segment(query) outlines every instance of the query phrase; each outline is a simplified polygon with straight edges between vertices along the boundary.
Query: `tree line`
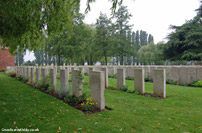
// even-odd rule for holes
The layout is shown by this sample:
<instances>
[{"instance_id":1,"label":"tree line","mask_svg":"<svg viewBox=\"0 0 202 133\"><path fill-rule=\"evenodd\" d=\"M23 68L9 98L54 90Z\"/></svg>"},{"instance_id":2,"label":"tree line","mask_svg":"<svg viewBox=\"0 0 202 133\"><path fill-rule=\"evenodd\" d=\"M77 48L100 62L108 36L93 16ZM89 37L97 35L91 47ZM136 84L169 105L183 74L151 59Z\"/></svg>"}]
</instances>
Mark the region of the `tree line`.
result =
<instances>
[{"instance_id":1,"label":"tree line","mask_svg":"<svg viewBox=\"0 0 202 133\"><path fill-rule=\"evenodd\" d=\"M41 45L43 41L47 36L51 36L56 34L60 34L63 30L67 29L70 36L72 29L73 16L79 12L80 6L80 0L40 0L36 0L32 1L28 0L17 0L13 1L1 0L0 3L0 41L0 45L8 48L12 54L16 54L17 48L21 51L26 51L26 49L32 50L36 51ZM117 5L121 5L123 0L109 0L112 4L111 8L112 14L115 12ZM90 11L90 3L97 1L95 0L87 0L86 12Z\"/></svg>"},{"instance_id":2,"label":"tree line","mask_svg":"<svg viewBox=\"0 0 202 133\"><path fill-rule=\"evenodd\" d=\"M138 58L137 53L142 46L146 46L153 42L153 36L145 31L141 30L137 30L136 32L132 31L132 25L128 24L131 16L132 16L128 11L127 6L121 6L114 14L114 18L108 18L105 14L101 13L95 25L89 25L84 23L83 20L85 16L82 14L78 14L74 16L74 20L73 29L71 37L70 38L68 34L68 30L64 30L61 35L57 35L53 37L47 37L42 48L38 49L35 53L36 61L38 65L45 64L57 64L61 65L64 63L68 64L72 64L76 63L82 65L86 62L90 65L92 65L98 62L106 65L110 63L115 65L119 64L124 65L122 64L129 65L134 64L138 62Z\"/></svg>"},{"instance_id":3,"label":"tree line","mask_svg":"<svg viewBox=\"0 0 202 133\"><path fill-rule=\"evenodd\" d=\"M139 63L144 64L161 64L172 61L202 61L202 44L201 40L202 36L202 5L197 10L197 15L192 19L179 26L169 26L174 31L168 35L168 42L161 42L154 44L152 35L143 30L137 31L132 31L132 27L129 23L131 15L125 6L121 6L117 11L116 6L117 2L120 4L122 0L111 1L114 3L113 7L113 17L109 18L104 14L101 13L95 25L88 25L83 23L84 15L78 13L78 2L72 3L69 7L71 10L70 14L64 14L68 9L68 0L63 1L54 4L55 0L49 2L43 1L17 1L13 2L1 1L1 13L0 18L1 30L0 38L1 40L0 45L9 48L11 52L16 54L16 64L21 64L23 59L23 52L27 49L34 50L36 58L35 62L38 64L56 64L60 65L64 63L69 64L77 63L78 64L83 64L86 62L91 65L95 64L96 62L100 62L102 64L123 64L127 65ZM28 5L34 8L26 8L25 11L20 9ZM12 7L13 10L8 10L7 6ZM65 16L61 19L56 17L57 16ZM53 18L51 20L47 20L47 18ZM88 4L92 1L88 0ZM52 17L49 14L56 16ZM62 3L66 5L61 6ZM65 9L61 7L66 6ZM89 10L90 6L86 8ZM26 17L28 19L21 19ZM40 9L44 6L43 10Z\"/></svg>"}]
</instances>

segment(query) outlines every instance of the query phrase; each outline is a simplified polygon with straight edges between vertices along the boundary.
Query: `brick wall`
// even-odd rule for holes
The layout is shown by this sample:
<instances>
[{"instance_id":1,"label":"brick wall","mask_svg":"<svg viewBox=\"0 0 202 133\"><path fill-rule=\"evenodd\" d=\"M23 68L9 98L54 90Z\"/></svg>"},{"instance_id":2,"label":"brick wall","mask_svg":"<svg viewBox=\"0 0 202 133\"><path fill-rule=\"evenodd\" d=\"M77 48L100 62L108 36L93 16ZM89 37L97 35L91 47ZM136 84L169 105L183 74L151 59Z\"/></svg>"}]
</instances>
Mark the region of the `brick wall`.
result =
<instances>
[{"instance_id":1,"label":"brick wall","mask_svg":"<svg viewBox=\"0 0 202 133\"><path fill-rule=\"evenodd\" d=\"M4 50L0 49L0 69L6 69L6 66L15 66L15 57L10 55L9 50L7 49Z\"/></svg>"}]
</instances>

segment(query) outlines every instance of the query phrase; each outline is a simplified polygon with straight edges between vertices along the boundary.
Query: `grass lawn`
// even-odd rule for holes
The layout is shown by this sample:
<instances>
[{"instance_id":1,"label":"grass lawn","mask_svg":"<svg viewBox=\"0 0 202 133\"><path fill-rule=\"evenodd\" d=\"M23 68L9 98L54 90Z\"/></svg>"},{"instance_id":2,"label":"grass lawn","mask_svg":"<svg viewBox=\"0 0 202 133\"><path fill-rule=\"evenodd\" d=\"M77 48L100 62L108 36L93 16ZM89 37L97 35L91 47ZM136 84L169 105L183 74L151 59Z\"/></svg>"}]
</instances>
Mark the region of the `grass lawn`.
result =
<instances>
[{"instance_id":1,"label":"grass lawn","mask_svg":"<svg viewBox=\"0 0 202 133\"><path fill-rule=\"evenodd\" d=\"M191 87L171 85L166 85L167 89L167 99L160 99L117 91L109 90L105 90L105 97L106 105L114 110L101 112L89 115L87 115L80 111L75 109L72 107L57 99L39 91L0 72L0 129L19 128L35 129L38 128L40 132L55 132L59 131L64 132L124 132L128 133L131 132L183 132L202 132L202 88ZM146 92L152 93L153 84L148 82L145 84ZM116 87L116 79L109 78L109 87ZM125 82L131 91L133 89L134 83L131 79ZM90 97L90 85L85 85L83 90ZM88 77L85 75L85 82L88 82Z\"/></svg>"}]
</instances>

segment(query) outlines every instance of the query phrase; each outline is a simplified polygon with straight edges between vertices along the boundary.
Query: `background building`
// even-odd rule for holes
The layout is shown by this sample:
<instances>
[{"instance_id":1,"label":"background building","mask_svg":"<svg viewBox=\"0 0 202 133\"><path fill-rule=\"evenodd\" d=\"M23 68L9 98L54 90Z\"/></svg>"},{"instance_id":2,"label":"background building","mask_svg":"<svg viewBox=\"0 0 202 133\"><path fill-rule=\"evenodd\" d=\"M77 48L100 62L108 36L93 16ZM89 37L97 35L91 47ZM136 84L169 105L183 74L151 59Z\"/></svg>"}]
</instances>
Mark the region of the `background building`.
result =
<instances>
[{"instance_id":1,"label":"background building","mask_svg":"<svg viewBox=\"0 0 202 133\"><path fill-rule=\"evenodd\" d=\"M8 49L2 49L0 45L0 69L6 69L6 66L15 66L15 57L11 55Z\"/></svg>"}]
</instances>

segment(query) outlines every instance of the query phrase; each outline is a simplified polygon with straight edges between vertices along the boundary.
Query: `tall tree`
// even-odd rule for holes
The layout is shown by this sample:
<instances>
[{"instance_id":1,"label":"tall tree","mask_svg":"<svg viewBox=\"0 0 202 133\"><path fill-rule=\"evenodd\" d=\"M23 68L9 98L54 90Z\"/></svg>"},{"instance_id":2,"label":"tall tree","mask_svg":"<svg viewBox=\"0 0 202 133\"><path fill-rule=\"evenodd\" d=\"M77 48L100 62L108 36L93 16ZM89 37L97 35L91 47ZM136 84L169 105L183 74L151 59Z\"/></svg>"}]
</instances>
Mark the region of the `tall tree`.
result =
<instances>
[{"instance_id":1,"label":"tall tree","mask_svg":"<svg viewBox=\"0 0 202 133\"><path fill-rule=\"evenodd\" d=\"M98 19L97 18L96 27L96 44L99 50L98 50L100 54L104 56L105 64L106 66L108 62L108 56L110 56L110 46L111 48L110 39L111 39L110 32L111 21L107 18L106 14L104 14L100 13L100 15Z\"/></svg>"},{"instance_id":2,"label":"tall tree","mask_svg":"<svg viewBox=\"0 0 202 133\"><path fill-rule=\"evenodd\" d=\"M17 50L16 52L15 61L15 65L18 66L19 66L19 58Z\"/></svg>"},{"instance_id":3,"label":"tall tree","mask_svg":"<svg viewBox=\"0 0 202 133\"><path fill-rule=\"evenodd\" d=\"M137 52L140 48L140 39L139 30L137 30L136 33L136 39L135 39L137 46Z\"/></svg>"},{"instance_id":4,"label":"tall tree","mask_svg":"<svg viewBox=\"0 0 202 133\"><path fill-rule=\"evenodd\" d=\"M136 35L134 31L132 33L132 40L130 41L135 42L136 42Z\"/></svg>"},{"instance_id":5,"label":"tall tree","mask_svg":"<svg viewBox=\"0 0 202 133\"><path fill-rule=\"evenodd\" d=\"M157 44L156 46L153 42L151 43L147 46L146 45L141 47L139 51L138 52L138 58L139 62L141 62L143 64L160 63L159 62L162 58L161 59L162 55L162 50Z\"/></svg>"},{"instance_id":6,"label":"tall tree","mask_svg":"<svg viewBox=\"0 0 202 133\"><path fill-rule=\"evenodd\" d=\"M135 49L133 52L131 51L126 55L125 62L124 64L129 65L133 64L132 63L132 57L134 54L135 52L136 54ZM127 33L127 37L129 44L131 47L132 50L135 46L132 41L132 35L130 29Z\"/></svg>"},{"instance_id":7,"label":"tall tree","mask_svg":"<svg viewBox=\"0 0 202 133\"><path fill-rule=\"evenodd\" d=\"M136 38L136 33L134 32L132 32L132 40L133 46L134 44L136 48L135 53L136 53L137 53L137 49ZM136 54L134 54L132 57L133 66L136 62L136 55L135 57Z\"/></svg>"},{"instance_id":8,"label":"tall tree","mask_svg":"<svg viewBox=\"0 0 202 133\"><path fill-rule=\"evenodd\" d=\"M115 25L116 37L117 42L115 47L116 47L117 54L120 58L120 64L123 65L124 61L124 56L126 56L130 51L131 53L131 47L130 43L132 42L128 41L128 40L126 36L127 31L130 31L132 26L128 24L129 21L131 16L132 16L128 11L128 10L126 6L120 6L120 7L117 12L115 12L114 16L116 21L114 27Z\"/></svg>"},{"instance_id":9,"label":"tall tree","mask_svg":"<svg viewBox=\"0 0 202 133\"><path fill-rule=\"evenodd\" d=\"M188 60L186 61L194 60L201 61L202 59L202 51L201 53L202 47L202 24L200 23L201 21L200 12L199 10L197 15L197 16L192 19L193 20L188 21L184 24L181 26L171 26L171 28L175 30L175 31L170 34L169 34L168 38L169 40L165 46L164 53L166 59L177 61L175 60ZM202 7L200 5L200 7L199 9Z\"/></svg>"},{"instance_id":10,"label":"tall tree","mask_svg":"<svg viewBox=\"0 0 202 133\"><path fill-rule=\"evenodd\" d=\"M152 42L154 41L153 38L154 37L150 34L149 33L148 39L147 43L148 42L147 46L148 45Z\"/></svg>"},{"instance_id":11,"label":"tall tree","mask_svg":"<svg viewBox=\"0 0 202 133\"><path fill-rule=\"evenodd\" d=\"M35 51L34 55L35 57L36 63L40 66L42 64L41 61L40 50L36 50L38 51Z\"/></svg>"},{"instance_id":12,"label":"tall tree","mask_svg":"<svg viewBox=\"0 0 202 133\"><path fill-rule=\"evenodd\" d=\"M24 62L24 53L18 49L17 48L15 59L15 65L17 65L18 66L23 64Z\"/></svg>"},{"instance_id":13,"label":"tall tree","mask_svg":"<svg viewBox=\"0 0 202 133\"><path fill-rule=\"evenodd\" d=\"M196 18L197 17L200 18L200 22L202 25L202 0L200 0L201 5L200 6L197 10L196 8L197 14Z\"/></svg>"},{"instance_id":14,"label":"tall tree","mask_svg":"<svg viewBox=\"0 0 202 133\"><path fill-rule=\"evenodd\" d=\"M141 29L140 34L140 46L143 46L148 44L147 41L147 37L148 35L146 31L142 31Z\"/></svg>"},{"instance_id":15,"label":"tall tree","mask_svg":"<svg viewBox=\"0 0 202 133\"><path fill-rule=\"evenodd\" d=\"M66 30L63 31L63 34L55 36L56 37L51 38L47 38L45 47L46 46L48 46L46 50L45 48L45 52L47 52L48 58L52 57L53 58L53 62L54 64L56 60L57 61L57 65L62 65L64 62L69 64L73 64L75 63L84 65L85 62L93 63L94 58L92 54L94 50L92 50L94 41L93 41L95 37L93 36L94 32L92 27L83 23L83 18L84 18L82 14L77 14L79 15L75 16L74 21L73 31L71 36L68 36L68 31Z\"/></svg>"}]
</instances>

